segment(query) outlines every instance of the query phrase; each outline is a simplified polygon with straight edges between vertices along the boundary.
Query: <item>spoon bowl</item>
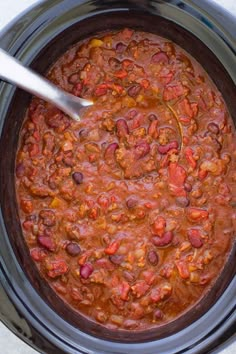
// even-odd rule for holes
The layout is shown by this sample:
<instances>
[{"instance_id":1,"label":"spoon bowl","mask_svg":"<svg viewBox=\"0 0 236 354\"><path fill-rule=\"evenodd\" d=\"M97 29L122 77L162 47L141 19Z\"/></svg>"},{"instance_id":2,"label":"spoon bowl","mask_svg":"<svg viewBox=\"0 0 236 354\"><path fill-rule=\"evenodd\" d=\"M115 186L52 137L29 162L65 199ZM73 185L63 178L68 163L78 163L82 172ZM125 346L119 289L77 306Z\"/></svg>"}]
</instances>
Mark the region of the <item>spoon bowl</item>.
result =
<instances>
[{"instance_id":1,"label":"spoon bowl","mask_svg":"<svg viewBox=\"0 0 236 354\"><path fill-rule=\"evenodd\" d=\"M6 52L0 48L0 77L4 80L19 87L32 94L54 105L75 120L78 121L80 120L80 115L79 115L81 108L92 105L93 103L91 100L83 99L66 92L56 86L46 79L42 77L36 73L32 70L24 66L17 60Z\"/></svg>"}]
</instances>

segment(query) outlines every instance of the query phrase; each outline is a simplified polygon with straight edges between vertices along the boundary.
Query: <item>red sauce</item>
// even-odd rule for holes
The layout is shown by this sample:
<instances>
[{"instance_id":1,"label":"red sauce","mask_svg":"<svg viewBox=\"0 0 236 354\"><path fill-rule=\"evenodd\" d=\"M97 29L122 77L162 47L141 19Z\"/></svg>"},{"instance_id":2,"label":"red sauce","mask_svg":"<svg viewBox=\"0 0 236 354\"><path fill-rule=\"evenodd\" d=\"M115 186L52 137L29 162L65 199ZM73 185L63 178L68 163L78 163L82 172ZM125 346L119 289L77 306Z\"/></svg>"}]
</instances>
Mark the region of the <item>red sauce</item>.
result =
<instances>
[{"instance_id":1,"label":"red sauce","mask_svg":"<svg viewBox=\"0 0 236 354\"><path fill-rule=\"evenodd\" d=\"M221 95L200 65L184 51L173 43L156 35L125 29L119 32L105 33L77 44L66 52L53 66L48 74L49 79L67 91L85 98L92 98L95 102L94 106L84 109L81 122L76 122L49 104L35 98L31 102L21 131L16 163L16 187L23 233L33 259L36 263L41 274L60 297L74 309L107 327L132 330L145 329L172 321L196 304L211 287L223 268L234 239L233 208L235 201L235 136L233 124Z\"/></svg>"}]
</instances>

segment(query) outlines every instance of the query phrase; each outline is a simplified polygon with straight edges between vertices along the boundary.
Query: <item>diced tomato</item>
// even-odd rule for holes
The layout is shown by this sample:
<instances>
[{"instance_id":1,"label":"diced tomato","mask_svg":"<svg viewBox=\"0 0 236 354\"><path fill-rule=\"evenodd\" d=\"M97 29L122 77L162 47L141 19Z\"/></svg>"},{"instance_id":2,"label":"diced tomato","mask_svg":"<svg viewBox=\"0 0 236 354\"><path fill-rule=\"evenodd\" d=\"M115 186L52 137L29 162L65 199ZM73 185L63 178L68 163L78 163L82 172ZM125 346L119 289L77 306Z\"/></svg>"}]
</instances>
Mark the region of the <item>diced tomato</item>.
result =
<instances>
[{"instance_id":1,"label":"diced tomato","mask_svg":"<svg viewBox=\"0 0 236 354\"><path fill-rule=\"evenodd\" d=\"M209 214L207 210L196 208L189 207L186 212L187 212L187 216L190 221L195 222L200 222L200 221L208 219Z\"/></svg>"},{"instance_id":2,"label":"diced tomato","mask_svg":"<svg viewBox=\"0 0 236 354\"><path fill-rule=\"evenodd\" d=\"M33 204L31 200L23 199L20 201L20 205L23 211L28 214L32 213L33 209Z\"/></svg>"},{"instance_id":3,"label":"diced tomato","mask_svg":"<svg viewBox=\"0 0 236 354\"><path fill-rule=\"evenodd\" d=\"M122 69L118 71L114 73L114 76L121 79L125 78L128 74L126 70L125 70Z\"/></svg>"},{"instance_id":4,"label":"diced tomato","mask_svg":"<svg viewBox=\"0 0 236 354\"><path fill-rule=\"evenodd\" d=\"M166 223L166 221L164 217L160 216L158 216L154 221L154 223L152 225L152 233L161 237L162 237L165 231Z\"/></svg>"},{"instance_id":5,"label":"diced tomato","mask_svg":"<svg viewBox=\"0 0 236 354\"><path fill-rule=\"evenodd\" d=\"M138 298L140 298L142 296L149 290L150 286L144 281L138 281L136 284L131 287L133 294Z\"/></svg>"},{"instance_id":6,"label":"diced tomato","mask_svg":"<svg viewBox=\"0 0 236 354\"><path fill-rule=\"evenodd\" d=\"M123 281L121 285L121 293L120 298L124 301L128 301L129 297L128 296L130 289L130 285L125 281Z\"/></svg>"},{"instance_id":7,"label":"diced tomato","mask_svg":"<svg viewBox=\"0 0 236 354\"><path fill-rule=\"evenodd\" d=\"M208 175L208 171L204 170L203 170L199 168L198 175L198 177L200 181L204 180L207 176Z\"/></svg>"},{"instance_id":8,"label":"diced tomato","mask_svg":"<svg viewBox=\"0 0 236 354\"><path fill-rule=\"evenodd\" d=\"M106 94L107 94L108 89L108 85L106 84L101 84L97 86L94 92L94 95L98 97L102 96Z\"/></svg>"},{"instance_id":9,"label":"diced tomato","mask_svg":"<svg viewBox=\"0 0 236 354\"><path fill-rule=\"evenodd\" d=\"M188 146L185 150L185 156L187 161L193 169L195 169L197 165L197 163L193 156L193 150L189 147Z\"/></svg>"},{"instance_id":10,"label":"diced tomato","mask_svg":"<svg viewBox=\"0 0 236 354\"><path fill-rule=\"evenodd\" d=\"M115 254L119 248L120 246L120 241L114 241L110 243L104 251L106 254L111 255Z\"/></svg>"},{"instance_id":11,"label":"diced tomato","mask_svg":"<svg viewBox=\"0 0 236 354\"><path fill-rule=\"evenodd\" d=\"M169 174L169 185L171 192L177 196L186 196L186 192L184 188L184 184L186 180L187 176L185 169L177 163L170 163L168 170Z\"/></svg>"},{"instance_id":12,"label":"diced tomato","mask_svg":"<svg viewBox=\"0 0 236 354\"><path fill-rule=\"evenodd\" d=\"M63 259L58 259L60 260L48 260L46 261L46 265L47 273L50 278L55 278L62 275L66 274L68 272L69 268L67 264Z\"/></svg>"},{"instance_id":13,"label":"diced tomato","mask_svg":"<svg viewBox=\"0 0 236 354\"><path fill-rule=\"evenodd\" d=\"M32 248L30 252L31 256L35 261L40 262L47 256L47 254L46 250L45 250L41 248Z\"/></svg>"},{"instance_id":14,"label":"diced tomato","mask_svg":"<svg viewBox=\"0 0 236 354\"><path fill-rule=\"evenodd\" d=\"M163 93L163 100L165 101L169 101L177 98L185 94L186 90L184 86L180 83L176 84L172 84L165 87Z\"/></svg>"},{"instance_id":15,"label":"diced tomato","mask_svg":"<svg viewBox=\"0 0 236 354\"><path fill-rule=\"evenodd\" d=\"M181 113L186 115L190 118L194 118L197 115L198 111L198 104L196 102L190 103L188 99L189 98L184 98L183 100L179 102L178 107Z\"/></svg>"}]
</instances>

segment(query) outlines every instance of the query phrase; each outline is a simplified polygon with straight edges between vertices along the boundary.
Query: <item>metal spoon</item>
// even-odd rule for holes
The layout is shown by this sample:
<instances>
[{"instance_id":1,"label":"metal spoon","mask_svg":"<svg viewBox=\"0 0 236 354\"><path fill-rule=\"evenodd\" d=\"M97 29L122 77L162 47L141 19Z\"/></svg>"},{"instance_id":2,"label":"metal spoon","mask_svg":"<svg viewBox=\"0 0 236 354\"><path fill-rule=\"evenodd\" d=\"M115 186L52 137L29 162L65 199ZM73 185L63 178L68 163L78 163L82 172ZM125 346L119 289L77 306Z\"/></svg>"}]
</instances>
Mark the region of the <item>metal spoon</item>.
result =
<instances>
[{"instance_id":1,"label":"metal spoon","mask_svg":"<svg viewBox=\"0 0 236 354\"><path fill-rule=\"evenodd\" d=\"M36 96L41 98L46 101L51 103L77 121L80 120L79 112L82 107L93 105L92 101L80 98L66 92L56 86L30 69L25 67L17 60L0 48L0 77L6 81L16 85L30 93Z\"/></svg>"}]
</instances>

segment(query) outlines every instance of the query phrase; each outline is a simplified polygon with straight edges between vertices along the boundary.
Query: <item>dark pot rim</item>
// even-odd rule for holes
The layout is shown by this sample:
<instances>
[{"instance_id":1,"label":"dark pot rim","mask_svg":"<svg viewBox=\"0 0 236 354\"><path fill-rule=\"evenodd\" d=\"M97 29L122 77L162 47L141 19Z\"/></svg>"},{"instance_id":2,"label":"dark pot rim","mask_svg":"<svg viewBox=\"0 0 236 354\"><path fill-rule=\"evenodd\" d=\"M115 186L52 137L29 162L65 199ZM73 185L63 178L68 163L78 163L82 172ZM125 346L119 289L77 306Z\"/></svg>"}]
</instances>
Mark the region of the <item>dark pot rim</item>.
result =
<instances>
[{"instance_id":1,"label":"dark pot rim","mask_svg":"<svg viewBox=\"0 0 236 354\"><path fill-rule=\"evenodd\" d=\"M231 276L230 281L223 283L226 290L222 289L219 298L206 314L187 327L178 332L167 337L142 343L120 343L109 341L109 335L103 340L80 331L58 316L41 298L38 293L32 286L21 267L24 261L18 262L15 256L17 250L13 248L7 233L4 220L1 213L0 218L0 230L3 240L2 248L0 252L0 280L12 302L31 326L56 347L65 352L97 353L101 352L114 353L126 353L133 349L136 353L154 353L159 352L168 354L181 352L198 353L217 344L221 335L231 329L236 320L236 282L234 266L230 268ZM197 6L195 1L175 1L171 2L161 1L140 1L137 7L132 1L105 1L99 4L99 1L85 1L67 0L65 10L65 0L54 0L53 3L41 3L27 11L27 15L21 15L0 34L0 40L1 46L20 59L26 64L30 64L37 56L43 47L47 45L50 39L49 33L54 37L68 26L88 16L98 16L99 12L108 13L122 11L127 14L127 2L133 8L155 12L165 18L179 24L193 34L198 37L213 51L228 73L229 79L236 84L235 55L236 49L231 35L217 25L217 21L209 15L207 15ZM7 84L0 84L0 94L4 103L0 108L0 128L4 127L4 119L9 113L8 109L16 90ZM78 13L68 15L69 9L73 9L76 4L82 13L80 19ZM228 263L232 265L235 260L235 247L231 253ZM236 111L233 105L229 102L231 113ZM1 171L1 177L4 181L4 172ZM224 272L221 279L226 277L226 272ZM63 18L62 13L69 16ZM58 20L54 17L58 13Z\"/></svg>"}]
</instances>

